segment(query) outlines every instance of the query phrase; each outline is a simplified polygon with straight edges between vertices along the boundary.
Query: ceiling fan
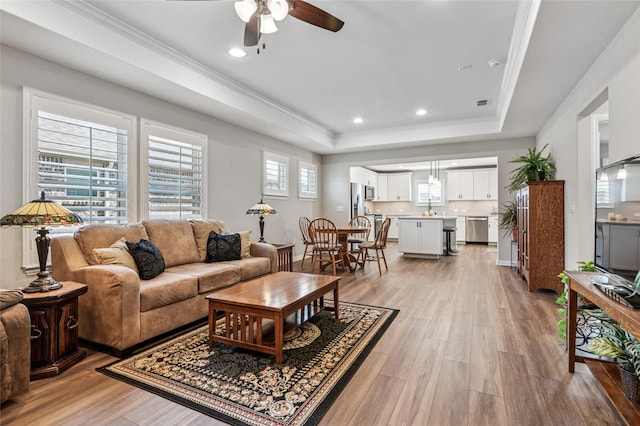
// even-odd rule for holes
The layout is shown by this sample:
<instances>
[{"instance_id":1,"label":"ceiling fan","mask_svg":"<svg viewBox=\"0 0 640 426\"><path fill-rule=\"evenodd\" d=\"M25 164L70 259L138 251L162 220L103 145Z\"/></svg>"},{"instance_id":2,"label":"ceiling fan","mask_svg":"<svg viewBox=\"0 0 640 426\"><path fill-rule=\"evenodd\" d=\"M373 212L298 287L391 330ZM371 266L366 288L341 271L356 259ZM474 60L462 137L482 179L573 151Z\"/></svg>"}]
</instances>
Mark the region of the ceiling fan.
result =
<instances>
[{"instance_id":1,"label":"ceiling fan","mask_svg":"<svg viewBox=\"0 0 640 426\"><path fill-rule=\"evenodd\" d=\"M245 22L244 41L244 46L256 46L262 34L267 34L278 31L274 21L280 21L289 15L302 21L330 31L337 32L343 27L344 22L325 11L302 0L239 0L234 3L235 10L240 19Z\"/></svg>"}]
</instances>

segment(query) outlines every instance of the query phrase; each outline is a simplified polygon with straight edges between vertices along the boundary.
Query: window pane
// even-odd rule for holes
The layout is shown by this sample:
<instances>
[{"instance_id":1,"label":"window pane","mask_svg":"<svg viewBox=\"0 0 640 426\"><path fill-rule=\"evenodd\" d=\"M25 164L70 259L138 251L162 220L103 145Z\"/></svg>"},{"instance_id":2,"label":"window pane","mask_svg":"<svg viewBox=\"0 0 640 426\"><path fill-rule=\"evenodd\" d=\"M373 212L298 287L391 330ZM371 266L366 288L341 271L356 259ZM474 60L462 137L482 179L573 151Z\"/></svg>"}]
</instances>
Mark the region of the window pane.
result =
<instances>
[{"instance_id":1,"label":"window pane","mask_svg":"<svg viewBox=\"0 0 640 426\"><path fill-rule=\"evenodd\" d=\"M288 158L267 152L263 152L263 194L268 195L287 196L289 195L288 182Z\"/></svg>"},{"instance_id":2,"label":"window pane","mask_svg":"<svg viewBox=\"0 0 640 426\"><path fill-rule=\"evenodd\" d=\"M86 223L126 223L128 218L127 205L127 153L128 135L126 129L120 129L94 122L85 121L40 110L38 114L38 188L45 191L48 198L55 200L81 216Z\"/></svg>"},{"instance_id":3,"label":"window pane","mask_svg":"<svg viewBox=\"0 0 640 426\"><path fill-rule=\"evenodd\" d=\"M150 135L148 142L148 150L149 166L148 175L149 183L148 187L149 197L149 217L178 218L201 218L203 201L203 147L199 145L177 141Z\"/></svg>"},{"instance_id":4,"label":"window pane","mask_svg":"<svg viewBox=\"0 0 640 426\"><path fill-rule=\"evenodd\" d=\"M312 164L307 163L300 161L299 164L299 197L306 198L317 198L317 173L316 166Z\"/></svg>"}]
</instances>

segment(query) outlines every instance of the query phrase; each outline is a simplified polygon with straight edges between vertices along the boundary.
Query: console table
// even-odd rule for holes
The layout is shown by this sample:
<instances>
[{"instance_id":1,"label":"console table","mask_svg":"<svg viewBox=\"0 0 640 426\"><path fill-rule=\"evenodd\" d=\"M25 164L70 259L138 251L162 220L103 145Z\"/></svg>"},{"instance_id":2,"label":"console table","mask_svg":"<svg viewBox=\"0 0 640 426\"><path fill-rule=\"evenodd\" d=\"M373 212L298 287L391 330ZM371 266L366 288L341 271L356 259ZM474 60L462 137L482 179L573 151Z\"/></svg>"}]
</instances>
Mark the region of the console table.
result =
<instances>
[{"instance_id":1,"label":"console table","mask_svg":"<svg viewBox=\"0 0 640 426\"><path fill-rule=\"evenodd\" d=\"M578 293L585 296L605 312L636 338L640 338L640 310L636 310L623 306L600 291L589 279L589 275L599 275L597 273L571 271L565 273L568 277L568 307L567 311L568 319L567 331L568 347L568 371L573 374L575 362L584 362L598 381L612 404L618 411L623 420L629 425L640 425L640 404L628 400L623 394L620 374L616 363L608 362L576 355L577 298Z\"/></svg>"}]
</instances>

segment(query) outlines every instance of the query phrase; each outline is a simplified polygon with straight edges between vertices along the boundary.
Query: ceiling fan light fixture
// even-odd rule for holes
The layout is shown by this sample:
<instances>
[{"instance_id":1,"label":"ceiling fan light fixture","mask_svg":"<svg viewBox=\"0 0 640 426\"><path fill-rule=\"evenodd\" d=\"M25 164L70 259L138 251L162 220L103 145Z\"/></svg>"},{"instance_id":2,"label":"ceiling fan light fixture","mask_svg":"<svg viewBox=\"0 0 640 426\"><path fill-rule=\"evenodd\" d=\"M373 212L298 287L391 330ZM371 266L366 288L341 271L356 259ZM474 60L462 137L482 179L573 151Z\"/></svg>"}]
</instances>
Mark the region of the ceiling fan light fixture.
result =
<instances>
[{"instance_id":1,"label":"ceiling fan light fixture","mask_svg":"<svg viewBox=\"0 0 640 426\"><path fill-rule=\"evenodd\" d=\"M268 34L275 33L277 30L277 26L276 28L275 22L271 14L263 14L261 15L260 16L260 32L264 34Z\"/></svg>"},{"instance_id":2,"label":"ceiling fan light fixture","mask_svg":"<svg viewBox=\"0 0 640 426\"><path fill-rule=\"evenodd\" d=\"M244 0L240 1L235 1L234 6L235 10L239 18L246 23L248 23L251 17L256 11L258 7L256 2L253 0Z\"/></svg>"},{"instance_id":3,"label":"ceiling fan light fixture","mask_svg":"<svg viewBox=\"0 0 640 426\"><path fill-rule=\"evenodd\" d=\"M284 19L288 14L289 9L289 5L286 0L269 0L267 4L268 9L271 13L271 15L276 21L280 21Z\"/></svg>"}]
</instances>

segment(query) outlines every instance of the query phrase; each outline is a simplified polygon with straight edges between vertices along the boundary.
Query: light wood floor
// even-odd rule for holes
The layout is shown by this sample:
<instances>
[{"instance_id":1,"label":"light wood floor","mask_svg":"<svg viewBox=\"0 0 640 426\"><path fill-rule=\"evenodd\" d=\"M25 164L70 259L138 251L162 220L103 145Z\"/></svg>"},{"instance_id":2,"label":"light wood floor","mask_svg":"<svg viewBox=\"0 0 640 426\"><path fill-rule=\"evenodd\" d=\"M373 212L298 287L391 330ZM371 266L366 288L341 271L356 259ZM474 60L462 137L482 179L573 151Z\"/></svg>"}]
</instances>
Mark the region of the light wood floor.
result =
<instances>
[{"instance_id":1,"label":"light wood floor","mask_svg":"<svg viewBox=\"0 0 640 426\"><path fill-rule=\"evenodd\" d=\"M615 425L622 424L584 364L577 365L575 374L568 374L566 352L556 341L557 307L554 303L555 294L545 292L529 293L513 269L495 266L495 246L462 246L459 255L438 260L406 259L398 255L394 244L388 249L389 271L379 277L375 263L368 264L365 272L341 273L341 300L398 308L399 315L322 420L321 425ZM103 353L89 350L87 358L58 377L32 382L29 392L2 406L0 421L1 425L217 425L221 422L96 372L96 368L116 359ZM311 264L307 261L303 270L309 271Z\"/></svg>"}]
</instances>

